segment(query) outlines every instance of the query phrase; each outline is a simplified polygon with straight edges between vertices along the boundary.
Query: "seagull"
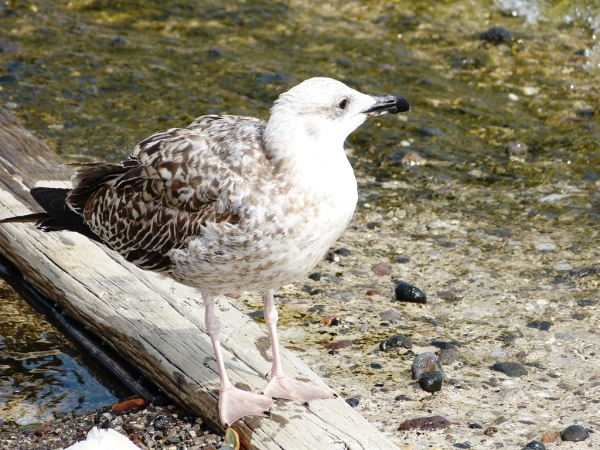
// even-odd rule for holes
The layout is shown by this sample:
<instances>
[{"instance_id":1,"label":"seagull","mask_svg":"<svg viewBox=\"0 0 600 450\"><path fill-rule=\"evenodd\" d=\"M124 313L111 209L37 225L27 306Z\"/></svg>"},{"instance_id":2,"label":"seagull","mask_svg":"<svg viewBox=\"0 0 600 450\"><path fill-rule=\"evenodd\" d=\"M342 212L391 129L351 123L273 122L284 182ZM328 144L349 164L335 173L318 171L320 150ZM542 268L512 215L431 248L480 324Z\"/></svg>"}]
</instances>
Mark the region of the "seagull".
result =
<instances>
[{"instance_id":1,"label":"seagull","mask_svg":"<svg viewBox=\"0 0 600 450\"><path fill-rule=\"evenodd\" d=\"M36 187L29 192L46 212L11 219L15 221L35 221L42 231L72 230L104 244L138 267L162 273L181 283L198 289L204 302L206 331L212 342L220 380L219 415L222 424L227 427L242 417L251 415L266 416L275 399L291 399L307 405L311 400L337 397L333 391L287 377L282 368L276 328L278 317L273 294L275 289L306 276L327 252L349 223L357 204L357 183L343 146L348 135L370 117L410 111L409 101L398 95L365 95L334 79L319 77L306 80L284 93L274 103L267 122L251 117L220 115L202 115L185 128L175 128L153 134L136 145L125 162L76 164L71 189ZM215 296L258 290L263 293L264 315L272 349L272 367L269 381L259 394L237 389L227 377L220 344L220 323L213 310Z\"/></svg>"}]
</instances>

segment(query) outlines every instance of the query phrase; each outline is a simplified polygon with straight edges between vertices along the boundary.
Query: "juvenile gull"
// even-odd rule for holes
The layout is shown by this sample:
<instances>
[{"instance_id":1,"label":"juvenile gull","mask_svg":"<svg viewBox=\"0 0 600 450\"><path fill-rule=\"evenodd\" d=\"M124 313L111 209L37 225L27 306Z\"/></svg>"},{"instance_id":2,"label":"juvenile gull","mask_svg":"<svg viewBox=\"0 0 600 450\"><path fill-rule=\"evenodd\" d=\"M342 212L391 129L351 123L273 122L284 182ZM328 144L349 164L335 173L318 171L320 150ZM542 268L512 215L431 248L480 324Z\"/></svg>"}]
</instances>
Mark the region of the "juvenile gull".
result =
<instances>
[{"instance_id":1,"label":"juvenile gull","mask_svg":"<svg viewBox=\"0 0 600 450\"><path fill-rule=\"evenodd\" d=\"M343 147L345 138L369 117L407 111L411 108L405 98L395 95L371 96L360 93L333 79L312 77L284 93L274 102L268 122L248 117L207 115L200 117L186 128L176 128L154 134L135 146L128 160L118 163L81 163L72 179L73 189L33 188L31 194L46 212L15 219L37 221L38 228L47 231L66 229L79 232L108 246L139 267L164 273L179 282L199 289L205 304L206 329L213 346L220 379L219 415L223 426L247 415L266 415L274 399L284 398L306 403L314 399L335 397L330 390L289 378L284 374L280 360L276 326L278 317L273 298L273 289L292 282L309 273L340 235L352 217L357 201L357 183ZM251 290L263 291L264 315L272 347L272 367L270 379L259 395L235 388L227 377L219 341L220 323L213 311L213 296Z\"/></svg>"}]
</instances>

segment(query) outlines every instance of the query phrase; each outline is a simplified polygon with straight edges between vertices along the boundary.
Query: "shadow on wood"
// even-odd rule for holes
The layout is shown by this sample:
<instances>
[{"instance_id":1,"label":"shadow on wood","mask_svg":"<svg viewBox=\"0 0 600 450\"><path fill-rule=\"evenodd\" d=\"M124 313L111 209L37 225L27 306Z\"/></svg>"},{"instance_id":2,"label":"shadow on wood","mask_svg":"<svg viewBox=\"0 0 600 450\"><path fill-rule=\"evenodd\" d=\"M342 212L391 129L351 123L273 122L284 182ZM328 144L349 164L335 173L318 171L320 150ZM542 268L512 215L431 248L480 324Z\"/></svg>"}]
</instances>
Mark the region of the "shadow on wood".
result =
<instances>
[{"instance_id":1,"label":"shadow on wood","mask_svg":"<svg viewBox=\"0 0 600 450\"><path fill-rule=\"evenodd\" d=\"M35 230L32 224L2 224L0 228L0 246L4 254L40 292L59 303L65 311L107 342L128 361L184 408L203 419L216 429L220 429L217 410L219 381L210 341L204 331L204 309L198 292L155 273L145 272L127 263L115 253L75 233L43 233ZM396 445L380 434L359 414L339 398L334 400L316 400L307 408L291 401L279 401L271 408L272 418L251 417L234 423L245 448L301 450L332 449L397 449ZM36 185L65 185L70 175L69 168L43 144L17 125L8 113L0 108L0 219L32 212L33 201L28 197L28 189ZM265 332L246 315L236 309L223 297L215 302L222 325L222 343L226 365L232 382L239 387L256 392L264 386L270 366L269 340ZM282 349L283 366L289 375L324 386L323 381L289 351Z\"/></svg>"}]
</instances>

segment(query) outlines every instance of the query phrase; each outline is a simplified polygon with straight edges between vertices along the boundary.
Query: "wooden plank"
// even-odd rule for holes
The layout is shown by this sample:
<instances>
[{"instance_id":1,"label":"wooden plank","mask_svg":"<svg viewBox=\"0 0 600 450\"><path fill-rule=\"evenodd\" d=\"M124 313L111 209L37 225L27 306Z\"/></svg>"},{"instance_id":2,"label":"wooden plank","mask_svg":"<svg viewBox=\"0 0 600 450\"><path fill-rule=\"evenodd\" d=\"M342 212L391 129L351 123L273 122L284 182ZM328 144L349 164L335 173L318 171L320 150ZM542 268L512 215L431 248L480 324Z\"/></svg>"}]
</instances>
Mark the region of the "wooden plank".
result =
<instances>
[{"instance_id":1,"label":"wooden plank","mask_svg":"<svg viewBox=\"0 0 600 450\"><path fill-rule=\"evenodd\" d=\"M199 292L157 274L143 271L125 262L119 255L75 233L42 233L34 229L32 224L2 224L0 228L0 249L43 294L57 301L68 313L105 340L133 365L183 407L220 430L217 409L219 381L210 341L204 330L204 311ZM313 401L308 409L291 401L279 401L271 408L272 418L249 417L234 424L246 449L350 449L389 450L398 448L341 399ZM29 213L33 208L26 191L33 186L68 179L69 171L49 149L17 125L7 112L0 108L0 218ZM266 382L265 375L270 369L269 340L264 330L224 298L218 298L216 305L223 326L222 341L227 369L233 384L257 392ZM289 351L282 349L283 366L289 375L325 386L314 372Z\"/></svg>"}]
</instances>

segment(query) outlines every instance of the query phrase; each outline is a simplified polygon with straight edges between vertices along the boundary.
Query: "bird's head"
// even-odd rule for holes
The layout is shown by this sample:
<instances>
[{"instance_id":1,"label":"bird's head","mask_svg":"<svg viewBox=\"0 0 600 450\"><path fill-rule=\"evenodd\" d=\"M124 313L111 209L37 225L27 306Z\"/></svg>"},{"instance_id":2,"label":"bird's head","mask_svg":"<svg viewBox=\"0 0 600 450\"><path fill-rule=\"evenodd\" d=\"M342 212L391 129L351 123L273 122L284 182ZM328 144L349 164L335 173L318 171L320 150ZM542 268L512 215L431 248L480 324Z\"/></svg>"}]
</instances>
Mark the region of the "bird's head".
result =
<instances>
[{"instance_id":1,"label":"bird's head","mask_svg":"<svg viewBox=\"0 0 600 450\"><path fill-rule=\"evenodd\" d=\"M371 96L359 92L334 79L318 77L306 80L283 94L274 102L266 132L268 140L275 137L287 135L299 141L304 140L308 142L325 143L330 146L341 147L348 135L364 122L367 118L375 116L410 111L410 105L406 99L398 95L381 95Z\"/></svg>"}]
</instances>

